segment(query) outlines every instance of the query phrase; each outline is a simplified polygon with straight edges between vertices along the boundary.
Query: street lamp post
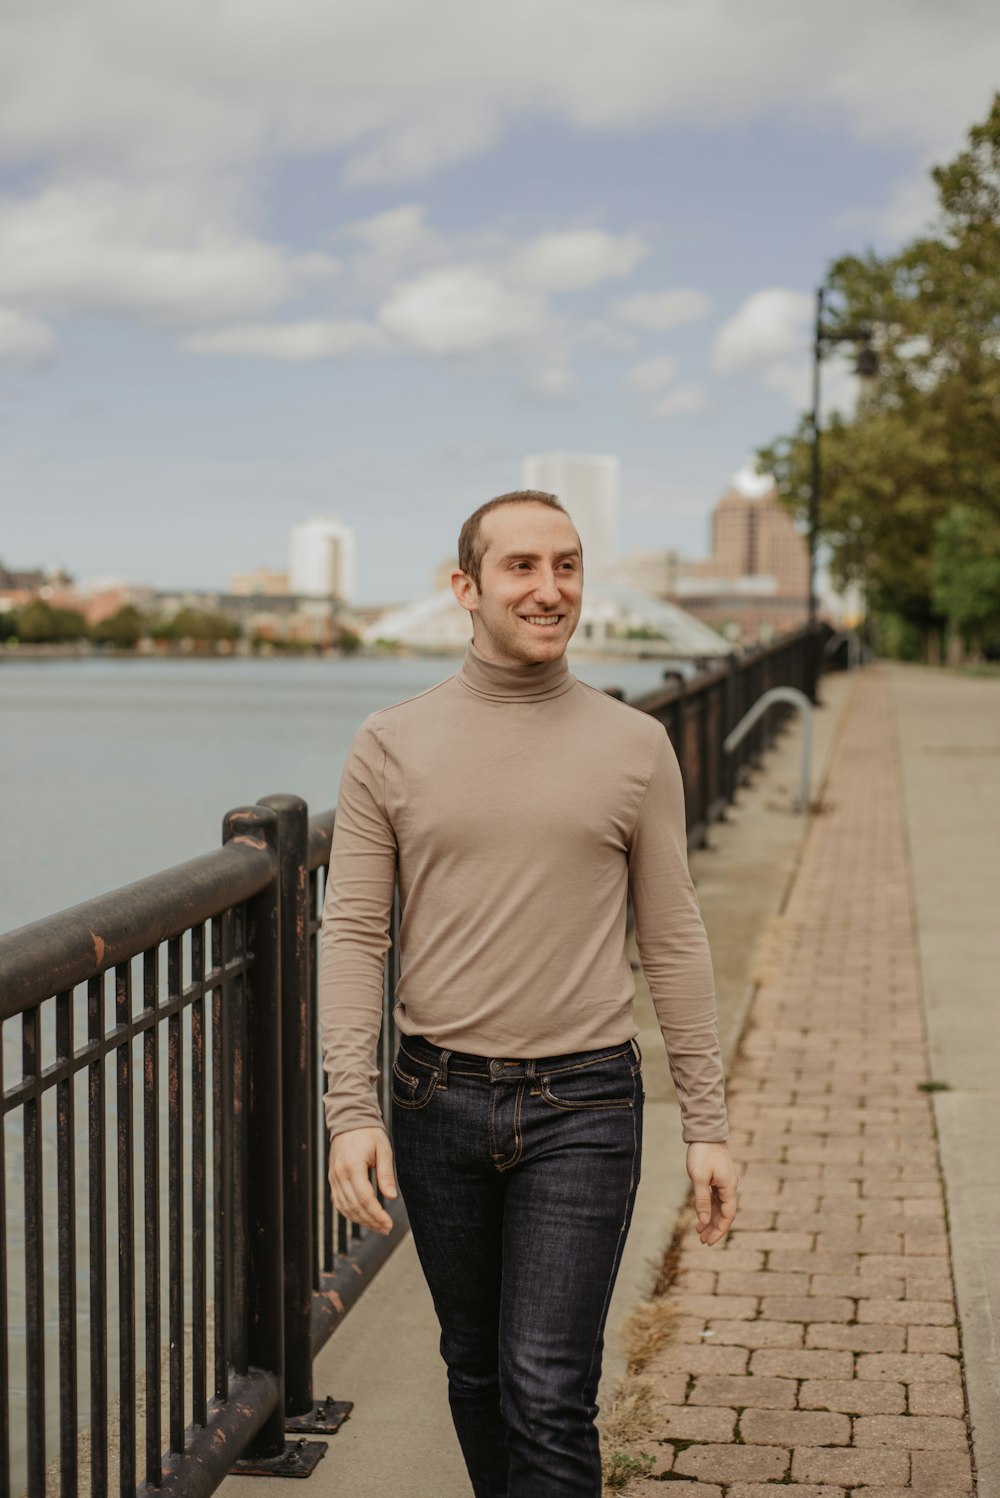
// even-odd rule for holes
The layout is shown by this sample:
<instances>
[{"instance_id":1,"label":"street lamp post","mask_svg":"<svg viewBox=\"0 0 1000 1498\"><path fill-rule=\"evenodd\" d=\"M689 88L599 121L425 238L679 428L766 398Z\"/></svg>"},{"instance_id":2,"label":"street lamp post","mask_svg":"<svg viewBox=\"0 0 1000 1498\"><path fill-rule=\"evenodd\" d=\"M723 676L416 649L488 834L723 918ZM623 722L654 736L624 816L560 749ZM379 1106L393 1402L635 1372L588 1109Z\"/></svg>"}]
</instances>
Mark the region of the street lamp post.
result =
<instances>
[{"instance_id":1,"label":"street lamp post","mask_svg":"<svg viewBox=\"0 0 1000 1498\"><path fill-rule=\"evenodd\" d=\"M878 358L871 344L871 330L863 327L824 325L826 286L817 289L813 353L812 412L812 455L808 535L809 579L808 617L810 626L815 623L817 615L816 571L822 470L821 463L820 390L820 369L824 344L835 345L842 342L853 342L858 347L854 373L863 379L871 379L878 372Z\"/></svg>"}]
</instances>

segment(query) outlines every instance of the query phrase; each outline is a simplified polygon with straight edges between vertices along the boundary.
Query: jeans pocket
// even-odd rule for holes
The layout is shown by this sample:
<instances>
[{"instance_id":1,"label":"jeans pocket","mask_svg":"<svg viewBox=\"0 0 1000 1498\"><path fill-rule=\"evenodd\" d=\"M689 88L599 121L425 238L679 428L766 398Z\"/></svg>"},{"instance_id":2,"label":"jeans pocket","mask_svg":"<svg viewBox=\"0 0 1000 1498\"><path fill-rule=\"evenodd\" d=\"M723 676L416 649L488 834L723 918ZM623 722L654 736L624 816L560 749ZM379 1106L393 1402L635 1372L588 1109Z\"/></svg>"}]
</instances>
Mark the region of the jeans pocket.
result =
<instances>
[{"instance_id":1,"label":"jeans pocket","mask_svg":"<svg viewBox=\"0 0 1000 1498\"><path fill-rule=\"evenodd\" d=\"M634 1107L637 1084L632 1068L632 1058L627 1054L539 1075L540 1097L552 1107L568 1110L630 1108Z\"/></svg>"},{"instance_id":2,"label":"jeans pocket","mask_svg":"<svg viewBox=\"0 0 1000 1498\"><path fill-rule=\"evenodd\" d=\"M437 1071L426 1067L401 1052L393 1062L391 1092L393 1104L401 1108L418 1109L425 1107L431 1101L440 1077Z\"/></svg>"}]
</instances>

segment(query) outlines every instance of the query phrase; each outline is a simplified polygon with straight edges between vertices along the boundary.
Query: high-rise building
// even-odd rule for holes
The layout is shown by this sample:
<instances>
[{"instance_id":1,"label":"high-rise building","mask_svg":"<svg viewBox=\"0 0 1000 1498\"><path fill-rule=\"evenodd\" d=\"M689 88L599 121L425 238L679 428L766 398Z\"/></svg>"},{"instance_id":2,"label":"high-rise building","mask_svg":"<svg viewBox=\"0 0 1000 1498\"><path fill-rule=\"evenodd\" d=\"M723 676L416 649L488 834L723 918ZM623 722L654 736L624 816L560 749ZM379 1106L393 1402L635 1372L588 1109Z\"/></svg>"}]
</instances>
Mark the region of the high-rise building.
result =
<instances>
[{"instance_id":1,"label":"high-rise building","mask_svg":"<svg viewBox=\"0 0 1000 1498\"><path fill-rule=\"evenodd\" d=\"M585 567L595 576L616 561L620 479L618 458L606 455L590 455L559 452L526 456L522 464L522 482L524 487L555 494L568 511L581 538Z\"/></svg>"},{"instance_id":2,"label":"high-rise building","mask_svg":"<svg viewBox=\"0 0 1000 1498\"><path fill-rule=\"evenodd\" d=\"M791 513L780 501L772 479L764 488L758 480L754 489L737 473L731 486L712 513L712 556L709 565L716 576L729 578L759 576L769 576L775 579L775 592L786 599L808 596L809 576L808 546L805 538L797 529Z\"/></svg>"},{"instance_id":3,"label":"high-rise building","mask_svg":"<svg viewBox=\"0 0 1000 1498\"><path fill-rule=\"evenodd\" d=\"M711 516L712 555L705 560L682 562L678 566L673 597L698 618L723 631L729 638L747 643L780 631L799 627L806 617L809 579L808 544L788 509L780 502L773 478L744 468L735 474L727 491L716 505Z\"/></svg>"},{"instance_id":4,"label":"high-rise building","mask_svg":"<svg viewBox=\"0 0 1000 1498\"><path fill-rule=\"evenodd\" d=\"M348 602L354 595L356 584L356 545L354 530L332 517L315 517L296 526L292 530L289 552L289 588L294 595L334 596Z\"/></svg>"}]
</instances>

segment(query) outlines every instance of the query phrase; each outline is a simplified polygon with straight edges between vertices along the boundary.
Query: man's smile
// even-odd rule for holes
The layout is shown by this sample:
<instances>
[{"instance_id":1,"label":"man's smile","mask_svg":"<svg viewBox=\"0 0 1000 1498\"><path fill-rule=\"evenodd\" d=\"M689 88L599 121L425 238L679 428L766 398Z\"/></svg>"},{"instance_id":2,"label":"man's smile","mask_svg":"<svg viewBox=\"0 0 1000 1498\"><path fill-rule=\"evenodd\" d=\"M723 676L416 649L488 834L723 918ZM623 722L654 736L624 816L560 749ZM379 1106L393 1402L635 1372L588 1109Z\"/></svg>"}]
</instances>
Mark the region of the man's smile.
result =
<instances>
[{"instance_id":1,"label":"man's smile","mask_svg":"<svg viewBox=\"0 0 1000 1498\"><path fill-rule=\"evenodd\" d=\"M519 616L530 624L551 627L561 622L563 615L559 614L554 614L550 615L541 615Z\"/></svg>"}]
</instances>

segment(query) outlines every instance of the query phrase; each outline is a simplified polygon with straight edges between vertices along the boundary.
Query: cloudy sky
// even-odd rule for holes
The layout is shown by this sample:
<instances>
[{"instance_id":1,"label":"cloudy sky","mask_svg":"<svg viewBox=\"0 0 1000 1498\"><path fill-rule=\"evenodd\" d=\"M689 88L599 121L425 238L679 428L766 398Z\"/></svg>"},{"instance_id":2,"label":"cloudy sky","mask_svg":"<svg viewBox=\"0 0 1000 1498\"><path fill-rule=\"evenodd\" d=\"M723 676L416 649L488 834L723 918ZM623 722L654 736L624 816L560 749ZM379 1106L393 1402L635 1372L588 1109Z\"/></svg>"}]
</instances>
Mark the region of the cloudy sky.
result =
<instances>
[{"instance_id":1,"label":"cloudy sky","mask_svg":"<svg viewBox=\"0 0 1000 1498\"><path fill-rule=\"evenodd\" d=\"M0 7L0 559L9 566L64 565L81 580L114 574L159 586L223 587L231 573L256 565L285 566L289 526L314 514L335 514L358 529L361 598L385 602L424 593L469 509L519 481L522 454L553 449L616 453L623 464L622 550L667 544L704 555L710 506L755 446L790 428L807 398L811 294L831 258L846 250L889 249L922 227L932 208L927 166L953 154L1000 84L1000 30L994 0L844 0L836 7L804 0L285 0L8 0ZM849 380L831 368L829 390L846 400Z\"/></svg>"}]
</instances>

